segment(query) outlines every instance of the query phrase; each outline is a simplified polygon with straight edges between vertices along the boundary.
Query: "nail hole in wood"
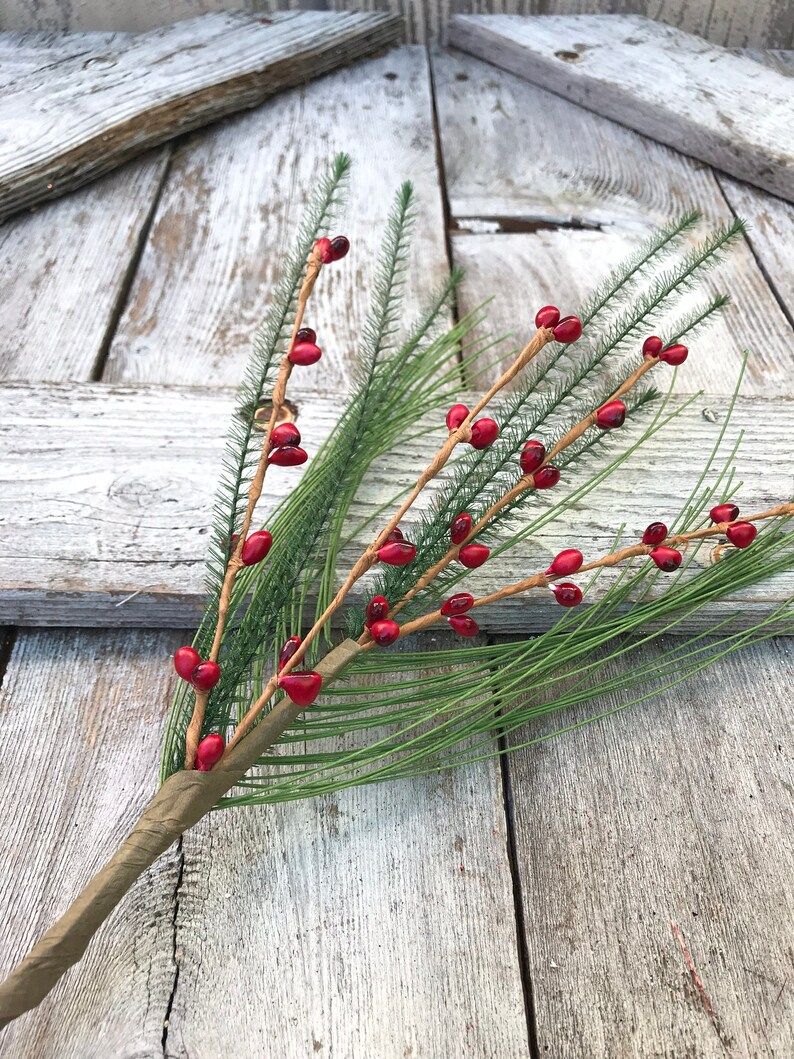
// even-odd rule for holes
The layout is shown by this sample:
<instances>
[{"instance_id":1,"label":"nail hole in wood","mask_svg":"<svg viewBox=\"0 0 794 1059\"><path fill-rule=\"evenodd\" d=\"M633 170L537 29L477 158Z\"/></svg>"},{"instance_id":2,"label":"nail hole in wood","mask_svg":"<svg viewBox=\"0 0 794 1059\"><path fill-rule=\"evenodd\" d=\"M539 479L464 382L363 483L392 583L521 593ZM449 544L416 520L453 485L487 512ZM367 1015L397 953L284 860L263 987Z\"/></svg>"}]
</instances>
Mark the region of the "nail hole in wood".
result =
<instances>
[{"instance_id":1,"label":"nail hole in wood","mask_svg":"<svg viewBox=\"0 0 794 1059\"><path fill-rule=\"evenodd\" d=\"M561 50L554 53L556 57L566 62L577 62L581 60L581 56L578 52L563 50Z\"/></svg>"},{"instance_id":2,"label":"nail hole in wood","mask_svg":"<svg viewBox=\"0 0 794 1059\"><path fill-rule=\"evenodd\" d=\"M266 427L271 415L272 405L270 401L264 401L257 409L254 415L254 419L257 429L264 430ZM285 399L276 422L279 424L285 422L294 422L298 415L298 407L291 401Z\"/></svg>"},{"instance_id":3,"label":"nail hole in wood","mask_svg":"<svg viewBox=\"0 0 794 1059\"><path fill-rule=\"evenodd\" d=\"M86 60L83 65L83 69L98 68L102 69L115 67L117 60L110 56L94 56Z\"/></svg>"}]
</instances>

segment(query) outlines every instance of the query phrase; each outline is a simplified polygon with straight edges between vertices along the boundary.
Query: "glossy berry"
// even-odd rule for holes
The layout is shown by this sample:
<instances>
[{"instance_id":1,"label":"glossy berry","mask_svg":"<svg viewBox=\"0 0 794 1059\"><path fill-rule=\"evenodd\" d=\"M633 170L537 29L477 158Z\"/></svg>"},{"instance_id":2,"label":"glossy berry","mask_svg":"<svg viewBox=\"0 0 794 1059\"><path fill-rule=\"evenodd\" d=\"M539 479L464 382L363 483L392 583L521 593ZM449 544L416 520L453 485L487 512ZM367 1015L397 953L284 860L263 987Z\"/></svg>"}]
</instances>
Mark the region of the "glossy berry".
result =
<instances>
[{"instance_id":1,"label":"glossy berry","mask_svg":"<svg viewBox=\"0 0 794 1059\"><path fill-rule=\"evenodd\" d=\"M553 331L554 339L559 342L567 344L574 342L582 335L582 325L580 319L576 316L571 315L563 318L554 326Z\"/></svg>"},{"instance_id":2,"label":"glossy berry","mask_svg":"<svg viewBox=\"0 0 794 1059\"><path fill-rule=\"evenodd\" d=\"M688 348L680 344L675 344L664 349L659 356L662 361L672 366L677 366L683 363L687 359L688 353Z\"/></svg>"},{"instance_id":3,"label":"glossy berry","mask_svg":"<svg viewBox=\"0 0 794 1059\"><path fill-rule=\"evenodd\" d=\"M215 733L205 736L199 743L196 751L195 762L196 771L205 772L210 771L223 755L225 744L223 737L219 734Z\"/></svg>"},{"instance_id":4,"label":"glossy berry","mask_svg":"<svg viewBox=\"0 0 794 1059\"><path fill-rule=\"evenodd\" d=\"M308 455L305 450L297 446L288 445L275 449L268 455L268 464L286 467L299 466L307 461Z\"/></svg>"},{"instance_id":5,"label":"glossy berry","mask_svg":"<svg viewBox=\"0 0 794 1059\"><path fill-rule=\"evenodd\" d=\"M216 662L210 661L203 661L193 671L190 681L197 690L208 692L219 682L221 674L220 666Z\"/></svg>"},{"instance_id":6,"label":"glossy berry","mask_svg":"<svg viewBox=\"0 0 794 1059\"><path fill-rule=\"evenodd\" d=\"M263 560L267 555L272 545L273 537L267 530L261 530L251 534L245 541L242 548L240 557L243 565L248 566L253 565Z\"/></svg>"},{"instance_id":7,"label":"glossy berry","mask_svg":"<svg viewBox=\"0 0 794 1059\"><path fill-rule=\"evenodd\" d=\"M681 553L673 548L665 546L660 546L655 548L649 553L650 557L659 570L666 572L671 572L677 569L681 564L683 557Z\"/></svg>"},{"instance_id":8,"label":"glossy berry","mask_svg":"<svg viewBox=\"0 0 794 1059\"><path fill-rule=\"evenodd\" d=\"M277 664L277 672L280 672L297 651L302 642L301 636L293 635L286 640L279 653Z\"/></svg>"},{"instance_id":9,"label":"glossy berry","mask_svg":"<svg viewBox=\"0 0 794 1059\"><path fill-rule=\"evenodd\" d=\"M301 434L297 427L291 422L285 422L274 427L270 437L270 449L288 446L295 446L300 445L301 439Z\"/></svg>"},{"instance_id":10,"label":"glossy berry","mask_svg":"<svg viewBox=\"0 0 794 1059\"><path fill-rule=\"evenodd\" d=\"M315 330L309 327L302 327L297 332L295 338L295 342L307 342L314 343L316 340L316 334Z\"/></svg>"},{"instance_id":11,"label":"glossy berry","mask_svg":"<svg viewBox=\"0 0 794 1059\"><path fill-rule=\"evenodd\" d=\"M533 439L526 442L522 450L520 457L520 464L523 475L530 475L541 466L546 455L546 449L544 444L538 440Z\"/></svg>"},{"instance_id":12,"label":"glossy berry","mask_svg":"<svg viewBox=\"0 0 794 1059\"><path fill-rule=\"evenodd\" d=\"M550 587L558 604L568 608L574 607L581 603L583 598L583 593L580 587L571 582L561 582Z\"/></svg>"},{"instance_id":13,"label":"glossy berry","mask_svg":"<svg viewBox=\"0 0 794 1059\"><path fill-rule=\"evenodd\" d=\"M466 592L461 592L451 596L441 605L440 610L441 614L446 617L450 617L463 614L470 609L474 602L474 596Z\"/></svg>"},{"instance_id":14,"label":"glossy berry","mask_svg":"<svg viewBox=\"0 0 794 1059\"><path fill-rule=\"evenodd\" d=\"M546 572L546 574L556 576L569 576L577 572L582 566L584 559L582 552L577 549L566 549L557 554L557 555Z\"/></svg>"},{"instance_id":15,"label":"glossy berry","mask_svg":"<svg viewBox=\"0 0 794 1059\"><path fill-rule=\"evenodd\" d=\"M322 355L322 350L315 343L309 342L296 342L293 346L289 353L288 358L291 363L302 366L309 366L319 361Z\"/></svg>"},{"instance_id":16,"label":"glossy berry","mask_svg":"<svg viewBox=\"0 0 794 1059\"><path fill-rule=\"evenodd\" d=\"M331 241L332 260L337 261L345 257L350 248L350 243L347 237L343 235L335 236Z\"/></svg>"},{"instance_id":17,"label":"glossy berry","mask_svg":"<svg viewBox=\"0 0 794 1059\"><path fill-rule=\"evenodd\" d=\"M370 634L375 642L380 646L387 646L393 643L399 638L400 632L400 628L397 622L391 619L386 618L372 623L369 627Z\"/></svg>"},{"instance_id":18,"label":"glossy berry","mask_svg":"<svg viewBox=\"0 0 794 1059\"><path fill-rule=\"evenodd\" d=\"M471 430L470 444L476 449L483 449L489 446L495 441L499 434L499 426L492 418L484 417L472 423Z\"/></svg>"},{"instance_id":19,"label":"glossy berry","mask_svg":"<svg viewBox=\"0 0 794 1059\"><path fill-rule=\"evenodd\" d=\"M459 403L454 405L448 410L445 421L447 428L451 431L457 429L469 414L469 410L466 405Z\"/></svg>"},{"instance_id":20,"label":"glossy berry","mask_svg":"<svg viewBox=\"0 0 794 1059\"><path fill-rule=\"evenodd\" d=\"M663 342L658 336L652 335L645 339L642 346L642 352L644 357L657 357L663 349Z\"/></svg>"},{"instance_id":21,"label":"glossy berry","mask_svg":"<svg viewBox=\"0 0 794 1059\"><path fill-rule=\"evenodd\" d=\"M601 430L606 430L618 428L624 424L627 410L625 404L622 400L616 399L606 403L597 410L596 417L596 424Z\"/></svg>"},{"instance_id":22,"label":"glossy berry","mask_svg":"<svg viewBox=\"0 0 794 1059\"><path fill-rule=\"evenodd\" d=\"M479 567L485 563L489 556L491 549L484 545L476 543L470 543L463 546L458 555L459 561L466 567L470 569Z\"/></svg>"},{"instance_id":23,"label":"glossy berry","mask_svg":"<svg viewBox=\"0 0 794 1059\"><path fill-rule=\"evenodd\" d=\"M331 240L327 237L321 237L315 243L315 249L319 254L321 261L325 264L329 264L334 260Z\"/></svg>"},{"instance_id":24,"label":"glossy berry","mask_svg":"<svg viewBox=\"0 0 794 1059\"><path fill-rule=\"evenodd\" d=\"M392 530L391 530L386 539L387 542L396 541L401 541L405 540L405 536L399 528L400 527L396 527Z\"/></svg>"},{"instance_id":25,"label":"glossy berry","mask_svg":"<svg viewBox=\"0 0 794 1059\"><path fill-rule=\"evenodd\" d=\"M556 326L560 320L560 311L556 306L548 305L539 309L535 317L535 324L537 328L552 328Z\"/></svg>"},{"instance_id":26,"label":"glossy berry","mask_svg":"<svg viewBox=\"0 0 794 1059\"><path fill-rule=\"evenodd\" d=\"M545 489L554 487L560 481L560 471L555 467L551 465L547 465L534 473L533 478L533 484L536 489Z\"/></svg>"},{"instance_id":27,"label":"glossy berry","mask_svg":"<svg viewBox=\"0 0 794 1059\"><path fill-rule=\"evenodd\" d=\"M413 561L416 555L416 547L408 541L392 541L386 543L378 549L377 553L379 560L387 565L394 566L404 566Z\"/></svg>"},{"instance_id":28,"label":"glossy berry","mask_svg":"<svg viewBox=\"0 0 794 1059\"><path fill-rule=\"evenodd\" d=\"M375 595L368 603L366 609L366 623L369 627L370 623L381 621L387 617L389 610L389 603L385 596L381 595Z\"/></svg>"},{"instance_id":29,"label":"glossy berry","mask_svg":"<svg viewBox=\"0 0 794 1059\"><path fill-rule=\"evenodd\" d=\"M317 697L322 687L322 676L314 671L293 671L278 679L278 685L285 692L294 704L303 707L311 705Z\"/></svg>"},{"instance_id":30,"label":"glossy berry","mask_svg":"<svg viewBox=\"0 0 794 1059\"><path fill-rule=\"evenodd\" d=\"M739 507L734 504L728 503L724 503L715 506L710 511L710 519L716 524L735 521L739 515Z\"/></svg>"},{"instance_id":31,"label":"glossy berry","mask_svg":"<svg viewBox=\"0 0 794 1059\"><path fill-rule=\"evenodd\" d=\"M655 546L661 544L668 534L668 528L663 522L653 522L646 527L641 539L642 543L646 545Z\"/></svg>"},{"instance_id":32,"label":"glossy berry","mask_svg":"<svg viewBox=\"0 0 794 1059\"><path fill-rule=\"evenodd\" d=\"M174 668L181 678L189 682L196 667L201 663L201 657L194 647L190 646L184 646L177 649L173 657Z\"/></svg>"},{"instance_id":33,"label":"glossy berry","mask_svg":"<svg viewBox=\"0 0 794 1059\"><path fill-rule=\"evenodd\" d=\"M474 637L480 632L479 627L476 621L468 615L461 615L459 616L451 616L447 618L448 623L455 633L464 637Z\"/></svg>"},{"instance_id":34,"label":"glossy berry","mask_svg":"<svg viewBox=\"0 0 794 1059\"><path fill-rule=\"evenodd\" d=\"M747 522L735 522L728 527L726 531L726 535L731 543L737 548L742 549L748 547L754 540L757 535L758 530L754 524Z\"/></svg>"},{"instance_id":35,"label":"glossy berry","mask_svg":"<svg viewBox=\"0 0 794 1059\"><path fill-rule=\"evenodd\" d=\"M458 545L462 543L468 535L471 530L473 522L472 517L468 512L460 512L450 525L450 537L453 545Z\"/></svg>"}]
</instances>

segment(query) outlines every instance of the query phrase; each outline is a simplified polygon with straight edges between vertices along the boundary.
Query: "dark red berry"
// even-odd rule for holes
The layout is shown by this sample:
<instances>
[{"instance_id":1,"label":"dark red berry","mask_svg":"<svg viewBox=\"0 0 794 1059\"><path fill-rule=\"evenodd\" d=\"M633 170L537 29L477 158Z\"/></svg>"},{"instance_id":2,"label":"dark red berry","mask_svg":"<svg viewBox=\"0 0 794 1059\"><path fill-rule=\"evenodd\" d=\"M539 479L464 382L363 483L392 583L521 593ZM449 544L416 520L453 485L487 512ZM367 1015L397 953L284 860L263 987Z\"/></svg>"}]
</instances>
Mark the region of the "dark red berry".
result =
<instances>
[{"instance_id":1,"label":"dark red berry","mask_svg":"<svg viewBox=\"0 0 794 1059\"><path fill-rule=\"evenodd\" d=\"M491 445L497 439L499 432L499 426L492 418L484 417L474 422L471 427L471 431L470 444L476 449L483 449Z\"/></svg>"},{"instance_id":2,"label":"dark red berry","mask_svg":"<svg viewBox=\"0 0 794 1059\"><path fill-rule=\"evenodd\" d=\"M470 609L474 602L474 596L466 592L462 592L450 596L441 606L440 611L443 616L448 617L460 615Z\"/></svg>"},{"instance_id":3,"label":"dark red berry","mask_svg":"<svg viewBox=\"0 0 794 1059\"><path fill-rule=\"evenodd\" d=\"M664 349L659 356L662 361L672 366L677 366L683 363L687 359L688 353L688 348L680 344L675 344Z\"/></svg>"},{"instance_id":4,"label":"dark red berry","mask_svg":"<svg viewBox=\"0 0 794 1059\"><path fill-rule=\"evenodd\" d=\"M322 687L322 676L314 671L297 671L291 672L280 678L278 682L279 686L288 696L294 704L303 707L309 706L314 702Z\"/></svg>"},{"instance_id":5,"label":"dark red berry","mask_svg":"<svg viewBox=\"0 0 794 1059\"><path fill-rule=\"evenodd\" d=\"M400 527L396 527L387 535L386 542L396 541L400 541L405 540L404 534L402 532L399 528Z\"/></svg>"},{"instance_id":6,"label":"dark red berry","mask_svg":"<svg viewBox=\"0 0 794 1059\"><path fill-rule=\"evenodd\" d=\"M533 478L533 484L536 489L545 489L554 487L560 481L560 473L559 469L551 465L547 465L534 473Z\"/></svg>"},{"instance_id":7,"label":"dark red berry","mask_svg":"<svg viewBox=\"0 0 794 1059\"><path fill-rule=\"evenodd\" d=\"M400 628L397 622L391 619L386 618L372 623L369 627L370 634L376 643L380 646L387 646L393 643L399 638L400 632Z\"/></svg>"},{"instance_id":8,"label":"dark red berry","mask_svg":"<svg viewBox=\"0 0 794 1059\"><path fill-rule=\"evenodd\" d=\"M343 235L335 236L331 241L332 260L337 261L345 257L350 248L350 243L347 237Z\"/></svg>"},{"instance_id":9,"label":"dark red berry","mask_svg":"<svg viewBox=\"0 0 794 1059\"><path fill-rule=\"evenodd\" d=\"M315 242L315 248L319 254L321 261L325 264L329 264L334 260L331 240L327 237L322 237Z\"/></svg>"},{"instance_id":10,"label":"dark red berry","mask_svg":"<svg viewBox=\"0 0 794 1059\"><path fill-rule=\"evenodd\" d=\"M470 543L463 546L458 555L459 561L466 567L470 569L479 567L488 559L491 549L484 545L476 543Z\"/></svg>"},{"instance_id":11,"label":"dark red berry","mask_svg":"<svg viewBox=\"0 0 794 1059\"><path fill-rule=\"evenodd\" d=\"M413 561L416 555L416 547L408 541L392 541L386 543L379 549L377 553L379 560L387 565L396 566L404 566Z\"/></svg>"},{"instance_id":12,"label":"dark red berry","mask_svg":"<svg viewBox=\"0 0 794 1059\"><path fill-rule=\"evenodd\" d=\"M192 675L196 668L201 662L201 657L194 647L190 646L184 646L177 649L173 657L174 668L181 678L187 681L191 680Z\"/></svg>"},{"instance_id":13,"label":"dark red berry","mask_svg":"<svg viewBox=\"0 0 794 1059\"><path fill-rule=\"evenodd\" d=\"M625 420L627 410L624 402L618 399L614 399L606 403L597 410L596 417L596 425L603 430L614 429L622 426Z\"/></svg>"},{"instance_id":14,"label":"dark red berry","mask_svg":"<svg viewBox=\"0 0 794 1059\"><path fill-rule=\"evenodd\" d=\"M303 342L316 343L316 333L314 329L307 327L302 327L297 332L295 336L295 343Z\"/></svg>"},{"instance_id":15,"label":"dark red berry","mask_svg":"<svg viewBox=\"0 0 794 1059\"><path fill-rule=\"evenodd\" d=\"M716 524L735 521L738 517L740 512L739 507L731 503L724 503L714 506L710 511L710 519Z\"/></svg>"},{"instance_id":16,"label":"dark red berry","mask_svg":"<svg viewBox=\"0 0 794 1059\"><path fill-rule=\"evenodd\" d=\"M574 342L582 335L582 325L580 319L576 316L572 315L562 318L553 329L553 334L556 341L567 344Z\"/></svg>"},{"instance_id":17,"label":"dark red berry","mask_svg":"<svg viewBox=\"0 0 794 1059\"><path fill-rule=\"evenodd\" d=\"M726 534L727 538L736 548L741 549L748 547L754 540L757 535L758 530L754 524L747 522L736 522L727 527Z\"/></svg>"},{"instance_id":18,"label":"dark red berry","mask_svg":"<svg viewBox=\"0 0 794 1059\"><path fill-rule=\"evenodd\" d=\"M660 570L664 572L671 572L677 569L681 564L683 557L681 553L673 548L665 546L661 546L653 549L649 554L651 559Z\"/></svg>"},{"instance_id":19,"label":"dark red berry","mask_svg":"<svg viewBox=\"0 0 794 1059\"><path fill-rule=\"evenodd\" d=\"M547 305L538 310L535 317L535 324L537 328L553 328L560 322L560 310L555 306L551 305Z\"/></svg>"},{"instance_id":20,"label":"dark red berry","mask_svg":"<svg viewBox=\"0 0 794 1059\"><path fill-rule=\"evenodd\" d=\"M571 582L561 582L550 586L558 604L566 608L574 607L581 603L583 598L583 592L577 585Z\"/></svg>"},{"instance_id":21,"label":"dark red berry","mask_svg":"<svg viewBox=\"0 0 794 1059\"><path fill-rule=\"evenodd\" d=\"M663 522L653 522L646 527L641 539L642 543L647 545L654 546L661 544L668 535L668 528Z\"/></svg>"},{"instance_id":22,"label":"dark red berry","mask_svg":"<svg viewBox=\"0 0 794 1059\"><path fill-rule=\"evenodd\" d=\"M531 474L541 466L546 455L546 449L544 444L538 440L533 439L526 442L522 450L520 457L520 464L523 475L527 476Z\"/></svg>"},{"instance_id":23,"label":"dark red berry","mask_svg":"<svg viewBox=\"0 0 794 1059\"><path fill-rule=\"evenodd\" d=\"M210 691L219 681L221 674L220 666L216 662L210 661L203 661L193 671L190 681L195 688L201 691Z\"/></svg>"},{"instance_id":24,"label":"dark red berry","mask_svg":"<svg viewBox=\"0 0 794 1059\"><path fill-rule=\"evenodd\" d=\"M279 653L277 664L277 672L280 672L297 651L301 645L302 641L301 637L297 635L293 635L286 640Z\"/></svg>"},{"instance_id":25,"label":"dark red berry","mask_svg":"<svg viewBox=\"0 0 794 1059\"><path fill-rule=\"evenodd\" d=\"M468 512L460 512L450 525L450 537L453 545L457 545L462 543L468 535L471 530L473 522L472 517Z\"/></svg>"},{"instance_id":26,"label":"dark red berry","mask_svg":"<svg viewBox=\"0 0 794 1059\"><path fill-rule=\"evenodd\" d=\"M196 751L195 762L196 771L206 772L210 771L223 755L225 747L224 739L220 734L215 733L205 736L199 743Z\"/></svg>"},{"instance_id":27,"label":"dark red berry","mask_svg":"<svg viewBox=\"0 0 794 1059\"><path fill-rule=\"evenodd\" d=\"M263 560L267 555L272 545L273 538L269 531L263 530L251 534L244 542L240 557L241 561L244 566L248 566L253 565Z\"/></svg>"},{"instance_id":28,"label":"dark red berry","mask_svg":"<svg viewBox=\"0 0 794 1059\"><path fill-rule=\"evenodd\" d=\"M663 342L658 336L652 335L645 339L642 346L642 352L644 357L658 357L663 348Z\"/></svg>"},{"instance_id":29,"label":"dark red berry","mask_svg":"<svg viewBox=\"0 0 794 1059\"><path fill-rule=\"evenodd\" d=\"M380 621L387 617L389 610L389 601L382 595L376 595L368 602L366 610L366 624L369 625L374 622Z\"/></svg>"},{"instance_id":30,"label":"dark red berry","mask_svg":"<svg viewBox=\"0 0 794 1059\"><path fill-rule=\"evenodd\" d=\"M448 410L445 421L447 428L451 431L457 429L461 424L469 415L469 410L466 405L459 403L454 405Z\"/></svg>"},{"instance_id":31,"label":"dark red berry","mask_svg":"<svg viewBox=\"0 0 794 1059\"><path fill-rule=\"evenodd\" d=\"M455 633L464 637L474 637L480 632L479 627L476 621L468 615L461 615L459 616L451 616L447 618L448 623Z\"/></svg>"},{"instance_id":32,"label":"dark red berry","mask_svg":"<svg viewBox=\"0 0 794 1059\"><path fill-rule=\"evenodd\" d=\"M297 446L289 446L281 447L270 452L268 459L268 464L286 467L299 466L306 462L308 455L305 450Z\"/></svg>"},{"instance_id":33,"label":"dark red berry","mask_svg":"<svg viewBox=\"0 0 794 1059\"><path fill-rule=\"evenodd\" d=\"M309 366L319 361L322 355L322 350L315 344L311 342L296 342L290 351L288 357L291 363L302 366Z\"/></svg>"},{"instance_id":34,"label":"dark red berry","mask_svg":"<svg viewBox=\"0 0 794 1059\"><path fill-rule=\"evenodd\" d=\"M582 552L577 549L566 549L557 554L557 555L546 572L546 574L556 576L569 576L577 572L582 566L584 559Z\"/></svg>"},{"instance_id":35,"label":"dark red berry","mask_svg":"<svg viewBox=\"0 0 794 1059\"><path fill-rule=\"evenodd\" d=\"M300 445L301 439L301 434L297 427L291 422L285 422L274 427L270 437L270 448L277 448L287 446L295 446Z\"/></svg>"}]
</instances>

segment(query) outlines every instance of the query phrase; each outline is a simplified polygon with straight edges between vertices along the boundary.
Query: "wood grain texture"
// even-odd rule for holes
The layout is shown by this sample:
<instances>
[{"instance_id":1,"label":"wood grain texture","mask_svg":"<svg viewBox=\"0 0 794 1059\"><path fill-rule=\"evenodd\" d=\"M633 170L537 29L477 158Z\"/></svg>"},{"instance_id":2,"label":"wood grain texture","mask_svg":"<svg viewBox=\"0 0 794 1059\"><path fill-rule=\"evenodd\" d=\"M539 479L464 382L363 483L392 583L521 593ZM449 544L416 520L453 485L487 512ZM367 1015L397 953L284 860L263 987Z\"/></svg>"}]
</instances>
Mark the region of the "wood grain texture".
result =
<instances>
[{"instance_id":1,"label":"wood grain texture","mask_svg":"<svg viewBox=\"0 0 794 1059\"><path fill-rule=\"evenodd\" d=\"M7 86L0 101L0 120L8 130L0 146L0 218L32 203L56 196L102 174L154 145L235 111L256 105L275 92L352 61L394 41L398 24L390 17L376 14L301 12L266 17L240 13L209 15L120 41L114 50L89 59L80 54L59 61L46 71L47 76L25 77Z\"/></svg>"},{"instance_id":2,"label":"wood grain texture","mask_svg":"<svg viewBox=\"0 0 794 1059\"><path fill-rule=\"evenodd\" d=\"M0 389L0 511L0 621L30 624L191 626L200 615L208 518L232 394L174 387L131 388L73 384L69 386L9 386ZM672 516L699 475L700 463L690 452L708 453L721 428L727 399L713 396L699 399L676 424L652 441L654 458L666 474L655 478L652 496L648 491L647 450L638 452L629 464L537 537L467 576L467 585L476 595L545 567L556 552L586 538L594 556L608 552L621 522L634 534L655 518ZM739 402L729 434L745 428L748 438L738 461L744 510L761 510L791 495L794 472L790 454L778 442L791 429L791 400L747 397ZM416 467L425 465L443 437L441 431L419 440L406 440L396 458L382 460L366 480L350 516L355 522L415 481ZM558 611L545 594L537 593L530 608L520 596L483 613L484 629L521 632L545 627ZM339 413L337 398L322 394L298 402L297 421L310 454L323 441ZM790 577L749 592L740 608L749 616L765 613L793 589ZM273 476L261 505L261 521L299 478L299 469ZM341 553L341 568L347 570L369 540L360 537ZM554 493L560 500L579 479L572 474ZM538 496L523 518L542 511L548 501ZM416 506L423 512L433 496L429 491Z\"/></svg>"},{"instance_id":3,"label":"wood grain texture","mask_svg":"<svg viewBox=\"0 0 794 1059\"><path fill-rule=\"evenodd\" d=\"M511 759L518 864L524 898L524 919L535 998L538 1053L571 1057L611 1056L776 1057L792 1053L789 926L794 910L791 882L794 859L790 828L791 757L787 747L794 646L783 640L739 653L649 703L514 755ZM715 1014L711 1018L672 929L678 927ZM522 731L522 740L540 732Z\"/></svg>"},{"instance_id":4,"label":"wood grain texture","mask_svg":"<svg viewBox=\"0 0 794 1059\"><path fill-rule=\"evenodd\" d=\"M4 925L0 942L0 975L11 967L60 913L126 834L150 796L156 779L159 744L166 703L173 683L168 657L178 641L173 633L139 632L20 632L9 661L0 700L5 746L0 771L0 853L4 867L0 881L0 913ZM80 1059L160 1055L164 1012L174 984L173 905L178 875L178 857L173 849L138 883L107 922L85 956L36 1011L22 1017L0 1034L0 1055L9 1059L21 1057Z\"/></svg>"},{"instance_id":5,"label":"wood grain texture","mask_svg":"<svg viewBox=\"0 0 794 1059\"><path fill-rule=\"evenodd\" d=\"M290 244L307 193L336 150L345 149L353 158L348 210L338 224L351 239L351 250L343 265L324 270L309 306L307 320L317 331L325 356L315 368L295 371L290 382L291 396L322 384L340 394L349 389L361 327L369 308L375 262L393 197L402 180L410 177L416 187L416 217L409 273L422 275L422 283L412 283L404 319L413 319L447 272L442 203L436 162L427 56L422 48L403 48L284 94L252 112L195 136L178 148L127 305L112 344L104 379L113 382L237 385L250 351L252 337L268 305L268 294L281 272L280 250Z\"/></svg>"},{"instance_id":6,"label":"wood grain texture","mask_svg":"<svg viewBox=\"0 0 794 1059\"><path fill-rule=\"evenodd\" d=\"M787 199L794 199L794 167L789 135L794 117L790 77L674 29L637 16L587 16L530 18L462 15L450 21L450 43L593 110ZM763 97L763 110L755 105ZM657 76L647 77L651 68Z\"/></svg>"}]
</instances>

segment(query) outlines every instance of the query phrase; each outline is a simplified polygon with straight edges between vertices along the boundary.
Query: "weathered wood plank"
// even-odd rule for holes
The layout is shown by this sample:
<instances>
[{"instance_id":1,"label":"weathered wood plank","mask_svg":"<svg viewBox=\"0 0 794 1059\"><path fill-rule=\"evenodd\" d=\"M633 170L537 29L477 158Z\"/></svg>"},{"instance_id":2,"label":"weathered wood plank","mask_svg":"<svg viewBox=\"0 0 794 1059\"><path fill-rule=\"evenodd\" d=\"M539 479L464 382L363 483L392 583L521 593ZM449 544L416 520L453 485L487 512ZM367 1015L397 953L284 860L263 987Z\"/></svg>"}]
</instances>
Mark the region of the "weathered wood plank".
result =
<instances>
[{"instance_id":1,"label":"weathered wood plank","mask_svg":"<svg viewBox=\"0 0 794 1059\"><path fill-rule=\"evenodd\" d=\"M0 145L0 218L32 203L64 193L173 136L258 103L278 91L356 59L396 40L398 22L386 15L362 13L290 12L269 18L238 13L209 15L130 38L108 54L106 48L96 63L80 54L55 64L44 77L22 78L18 84L7 85L0 104L0 122L7 128L6 138Z\"/></svg>"},{"instance_id":2,"label":"weathered wood plank","mask_svg":"<svg viewBox=\"0 0 794 1059\"><path fill-rule=\"evenodd\" d=\"M450 21L449 42L571 100L788 199L794 198L794 169L790 141L794 110L789 77L674 29L637 16L595 16L530 18L462 15ZM762 111L754 102L764 98Z\"/></svg>"},{"instance_id":3,"label":"weathered wood plank","mask_svg":"<svg viewBox=\"0 0 794 1059\"><path fill-rule=\"evenodd\" d=\"M165 707L173 682L167 657L177 643L174 633L144 632L21 632L9 660L0 702L6 744L0 769L0 856L5 867L0 877L0 913L4 925L0 942L0 974L5 974L67 905L123 838L150 796L156 779L158 748ZM174 899L178 875L178 856L173 849L131 891L97 936L80 965L67 975L39 1008L16 1021L0 1035L0 1056L79 1059L160 1055L164 1013L174 984L173 929Z\"/></svg>"},{"instance_id":4,"label":"weathered wood plank","mask_svg":"<svg viewBox=\"0 0 794 1059\"><path fill-rule=\"evenodd\" d=\"M0 389L0 510L0 621L30 624L190 626L201 611L204 559L213 488L232 400L231 392L181 388L133 388L86 385L41 387L10 386ZM701 399L652 443L654 456L666 474L654 478L652 496L648 492L647 455L642 453L566 516L506 556L469 575L467 583L475 593L523 577L528 570L544 569L553 553L585 539L594 555L608 551L618 526L624 522L634 534L656 517L671 517L700 472L692 453L708 453L721 427L726 399L712 396ZM747 398L740 400L730 432L746 429L747 442L738 461L744 510L758 510L791 495L792 457L778 443L790 428L791 400ZM443 436L439 434L403 443L398 459L384 459L366 482L355 505L352 518L363 517L411 483ZM530 608L520 596L483 614L483 627L491 631L524 631L545 627L558 611L543 594ZM340 412L337 398L317 394L299 401L297 418L308 452L315 452ZM793 589L790 578L748 594L743 605L748 615L764 613ZM299 469L272 475L260 509L263 523L274 504L299 480ZM341 564L347 570L370 538L358 539L342 553ZM546 501L540 497L527 511L538 513ZM555 491L555 501L567 494L567 481ZM420 512L430 500L430 493L417 505Z\"/></svg>"},{"instance_id":5,"label":"weathered wood plank","mask_svg":"<svg viewBox=\"0 0 794 1059\"><path fill-rule=\"evenodd\" d=\"M742 652L647 704L524 751L510 758L518 860L540 1053L586 1058L596 1055L723 1057L727 1055L773 1057L791 1053L794 1010L789 985L793 855L790 821L791 759L785 752L794 650L791 641L782 640ZM676 935L676 927L703 983L699 993ZM605 710L617 704L611 697L595 707ZM519 733L522 740L541 732L533 728Z\"/></svg>"},{"instance_id":6,"label":"weathered wood plank","mask_svg":"<svg viewBox=\"0 0 794 1059\"><path fill-rule=\"evenodd\" d=\"M405 311L406 321L415 317L432 289L444 279L447 269L442 202L436 161L427 54L420 48L404 48L284 94L254 111L194 137L178 148L128 302L110 350L104 379L114 382L237 385L256 328L266 310L268 293L280 272L279 248L289 245L307 191L337 148L348 150L353 158L348 215L338 222L351 238L352 248L344 266L324 271L309 307L309 318L326 353L318 367L293 373L291 393L323 385L341 394L350 384L360 330L369 306L374 265L392 198L402 180L411 177L417 192L416 220L409 274L422 276L422 283L413 283Z\"/></svg>"}]
</instances>

